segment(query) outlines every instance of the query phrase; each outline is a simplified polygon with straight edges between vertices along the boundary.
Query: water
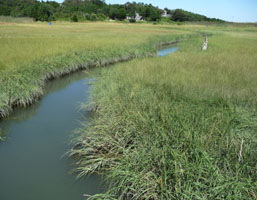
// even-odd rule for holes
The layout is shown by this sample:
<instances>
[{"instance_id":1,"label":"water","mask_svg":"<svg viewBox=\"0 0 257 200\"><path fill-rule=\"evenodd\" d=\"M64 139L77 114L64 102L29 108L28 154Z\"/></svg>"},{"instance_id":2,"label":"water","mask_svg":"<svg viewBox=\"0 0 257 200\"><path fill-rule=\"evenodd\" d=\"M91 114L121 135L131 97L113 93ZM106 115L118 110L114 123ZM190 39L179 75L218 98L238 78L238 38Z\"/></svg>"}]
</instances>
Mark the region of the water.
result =
<instances>
[{"instance_id":1,"label":"water","mask_svg":"<svg viewBox=\"0 0 257 200\"><path fill-rule=\"evenodd\" d=\"M79 106L81 102L87 102L90 92L90 83L92 80L84 72L78 72L68 76L49 82L45 91L45 95L39 102L28 108L20 108L16 109L9 118L0 121L0 129L7 137L6 141L0 143L0 200L80 200L85 199L82 194L94 194L104 192L104 185L99 177L95 175L91 176L79 181L75 179L75 175L68 173L75 167L73 160L62 156L70 149L69 142L73 131L80 126L79 120L90 120L90 114L84 112L83 115L79 112ZM164 56L179 49L173 46L168 46L158 51L158 56Z\"/></svg>"},{"instance_id":2,"label":"water","mask_svg":"<svg viewBox=\"0 0 257 200\"><path fill-rule=\"evenodd\" d=\"M84 102L88 100L90 89L90 82L92 79L88 78L85 73L79 72L50 82L47 86L46 90L46 94L41 101L28 108L20 108L15 110L11 117L0 122L1 129L7 134L7 138L5 142L0 143L0 200L75 200L80 200L85 199L82 194L95 194L103 191L103 184L98 176L92 176L83 180L75 181L76 176L69 173L74 167L73 160L63 156L66 151L70 148L69 143L72 131L79 127L79 121L84 117L90 119L89 113L83 113L83 115L78 111L80 102Z\"/></svg>"},{"instance_id":3,"label":"water","mask_svg":"<svg viewBox=\"0 0 257 200\"><path fill-rule=\"evenodd\" d=\"M173 45L168 45L170 46L163 47L160 49L158 51L157 55L161 57L164 56L166 56L167 55L175 52L178 51L178 47L176 47Z\"/></svg>"}]
</instances>

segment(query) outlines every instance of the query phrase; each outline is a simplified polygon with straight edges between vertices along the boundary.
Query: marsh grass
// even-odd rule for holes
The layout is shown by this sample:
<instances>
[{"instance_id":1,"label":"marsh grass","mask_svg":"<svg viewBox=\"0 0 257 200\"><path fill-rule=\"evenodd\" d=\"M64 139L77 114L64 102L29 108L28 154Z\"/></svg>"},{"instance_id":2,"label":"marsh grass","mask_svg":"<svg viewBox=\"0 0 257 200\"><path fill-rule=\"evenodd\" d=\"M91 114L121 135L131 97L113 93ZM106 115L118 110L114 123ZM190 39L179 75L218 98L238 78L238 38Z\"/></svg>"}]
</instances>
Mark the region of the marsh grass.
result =
<instances>
[{"instance_id":1,"label":"marsh grass","mask_svg":"<svg viewBox=\"0 0 257 200\"><path fill-rule=\"evenodd\" d=\"M155 51L154 46L167 41L175 41L181 38L186 38L189 34L180 30L174 31L169 31L150 25L144 25L140 26L136 25L127 26L123 24L91 23L78 24L66 23L58 23L49 26L45 23L17 24L4 24L0 26L0 40L1 44L0 49L0 74L0 117L4 117L8 116L14 106L26 106L31 104L41 96L43 95L43 90L45 83L49 80L83 69L87 69L93 67L104 66L115 63L129 60L133 58L149 56L155 55Z\"/></svg>"},{"instance_id":2,"label":"marsh grass","mask_svg":"<svg viewBox=\"0 0 257 200\"><path fill-rule=\"evenodd\" d=\"M180 50L174 54L160 58L146 58L116 65L110 69L102 69L93 90L90 108L94 107L95 114L93 122L84 124L83 128L79 130L80 136L76 138L74 147L69 155L77 159L77 171L80 178L92 173L99 173L107 176L107 180L110 184L109 189L105 194L94 195L89 199L252 199L256 199L257 191L257 151L257 116L256 112L257 86L256 74L257 52L256 46L257 38L249 33L243 34L237 32L216 30L219 34L214 34L209 40L209 47L207 52L201 52L202 38L196 38L180 43Z\"/></svg>"}]
</instances>

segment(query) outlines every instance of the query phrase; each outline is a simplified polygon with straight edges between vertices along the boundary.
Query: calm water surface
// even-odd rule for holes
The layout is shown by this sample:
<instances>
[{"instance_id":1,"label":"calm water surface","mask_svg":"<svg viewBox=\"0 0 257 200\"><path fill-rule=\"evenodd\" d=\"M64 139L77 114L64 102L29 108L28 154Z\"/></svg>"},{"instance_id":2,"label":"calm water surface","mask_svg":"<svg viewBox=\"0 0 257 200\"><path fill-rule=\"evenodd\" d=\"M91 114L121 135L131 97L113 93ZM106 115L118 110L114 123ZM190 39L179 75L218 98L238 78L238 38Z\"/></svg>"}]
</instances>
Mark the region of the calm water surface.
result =
<instances>
[{"instance_id":1,"label":"calm water surface","mask_svg":"<svg viewBox=\"0 0 257 200\"><path fill-rule=\"evenodd\" d=\"M163 47L160 49L158 51L157 55L161 57L164 56L166 56L167 55L175 52L178 51L178 47L177 47L173 45L168 45L170 46Z\"/></svg>"},{"instance_id":2,"label":"calm water surface","mask_svg":"<svg viewBox=\"0 0 257 200\"><path fill-rule=\"evenodd\" d=\"M69 144L73 130L79 127L79 121L84 117L90 119L89 112L82 115L79 111L79 104L88 100L91 79L87 77L85 73L79 72L50 82L47 86L45 95L42 100L31 107L16 109L10 118L0 121L0 128L7 133L6 141L0 143L0 200L78 200L85 199L82 194L94 194L103 191L103 185L99 177L93 176L87 178L83 180L75 181L76 176L69 173L74 166L72 160L66 157L61 158L70 147Z\"/></svg>"},{"instance_id":3,"label":"calm water surface","mask_svg":"<svg viewBox=\"0 0 257 200\"><path fill-rule=\"evenodd\" d=\"M96 194L104 191L104 185L101 181L100 177L94 175L78 181L75 176L69 173L74 167L74 161L66 157L61 157L70 149L69 142L73 131L80 126L79 120L90 120L90 113L85 113L81 114L79 111L79 106L81 102L87 102L90 94L90 83L92 80L84 72L78 72L68 76L49 82L45 91L45 95L39 102L28 108L20 108L16 109L9 118L0 121L0 128L7 136L6 141L0 143L0 200L80 200L85 199L82 194ZM158 56L164 56L178 50L178 48L173 46L167 46L158 51Z\"/></svg>"}]
</instances>

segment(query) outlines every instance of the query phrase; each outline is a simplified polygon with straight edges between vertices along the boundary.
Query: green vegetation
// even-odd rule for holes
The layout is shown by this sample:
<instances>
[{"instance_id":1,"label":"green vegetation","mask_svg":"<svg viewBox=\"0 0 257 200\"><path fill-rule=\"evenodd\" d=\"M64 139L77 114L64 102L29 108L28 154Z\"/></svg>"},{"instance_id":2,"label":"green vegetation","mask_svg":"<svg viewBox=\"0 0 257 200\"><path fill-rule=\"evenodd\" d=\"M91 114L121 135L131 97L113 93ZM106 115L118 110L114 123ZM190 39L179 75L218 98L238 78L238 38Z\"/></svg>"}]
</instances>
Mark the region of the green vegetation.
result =
<instances>
[{"instance_id":1,"label":"green vegetation","mask_svg":"<svg viewBox=\"0 0 257 200\"><path fill-rule=\"evenodd\" d=\"M53 1L49 2L50 1L44 2L40 2L36 0L0 0L0 15L6 16L21 17L30 17L36 19L34 20L38 20L45 21L54 20L54 12L55 12L60 8L60 4L56 2Z\"/></svg>"},{"instance_id":2,"label":"green vegetation","mask_svg":"<svg viewBox=\"0 0 257 200\"><path fill-rule=\"evenodd\" d=\"M171 19L174 21L178 21L183 22L187 21L194 22L199 22L203 21L208 22L226 22L224 21L219 19L213 18L209 18L205 16L197 14L180 9L172 10L167 9L167 12L171 15Z\"/></svg>"},{"instance_id":3,"label":"green vegetation","mask_svg":"<svg viewBox=\"0 0 257 200\"><path fill-rule=\"evenodd\" d=\"M41 2L36 0L12 0L12 3L8 0L0 0L0 15L18 17L31 17L38 21L52 21L58 19L64 19L68 20L71 19L74 23L74 15L81 21L89 20L93 21L97 19L100 20L111 19L124 20L127 16L131 17L135 17L137 11L145 20L152 21L160 20L161 16L162 10L158 8L151 5L139 3L127 3L123 5L116 4L112 5L108 5L102 0L66 0L61 4L54 1Z\"/></svg>"},{"instance_id":4,"label":"green vegetation","mask_svg":"<svg viewBox=\"0 0 257 200\"><path fill-rule=\"evenodd\" d=\"M12 0L11 2L8 0L0 0L0 15L18 17L30 17L37 21L70 20L74 22L81 21L88 21L86 20L94 21L98 20L101 21L110 19L115 20L124 20L128 17L130 19L135 19L137 13L142 17L136 20L153 21L161 21L164 10L163 10L150 4L138 3L133 2L133 3L128 2L124 5L118 4L111 5L106 4L104 0L66 0L62 3L58 3L54 1L21 0ZM201 15L199 15L178 9L176 10L170 10L166 8L166 11L170 14L169 19L175 21L203 21L222 22L221 20L215 19L211 19Z\"/></svg>"},{"instance_id":5,"label":"green vegetation","mask_svg":"<svg viewBox=\"0 0 257 200\"><path fill-rule=\"evenodd\" d=\"M79 130L80 135L75 141L74 148L70 151L70 155L77 159L79 177L92 173L106 174L110 187L106 193L93 196L89 199L216 199L256 199L257 193L257 158L256 154L257 144L257 100L257 67L257 38L254 32L255 28L250 28L252 32L242 28L212 26L205 32L213 35L209 39L209 49L205 52L200 51L204 38L200 37L184 41L179 44L179 51L166 57L138 59L130 62L116 65L110 68L101 70L94 85L91 104L84 106L95 111L93 123L85 123L83 128ZM203 26L181 26L181 29L193 31L203 31ZM169 27L174 29L179 27Z\"/></svg>"},{"instance_id":6,"label":"green vegetation","mask_svg":"<svg viewBox=\"0 0 257 200\"><path fill-rule=\"evenodd\" d=\"M0 116L4 117L8 115L14 106L25 106L31 103L43 94L43 89L46 81L53 78L61 76L80 69L85 69L96 66L101 66L122 61L128 60L132 58L153 55L155 52L153 45L166 41L175 40L183 35L190 34L180 30L164 30L163 26L141 25L131 25L127 26L120 23L91 23L83 24L61 23L54 23L51 27L44 23L39 23L21 24L13 24L3 23L0 27L0 74Z\"/></svg>"}]
</instances>

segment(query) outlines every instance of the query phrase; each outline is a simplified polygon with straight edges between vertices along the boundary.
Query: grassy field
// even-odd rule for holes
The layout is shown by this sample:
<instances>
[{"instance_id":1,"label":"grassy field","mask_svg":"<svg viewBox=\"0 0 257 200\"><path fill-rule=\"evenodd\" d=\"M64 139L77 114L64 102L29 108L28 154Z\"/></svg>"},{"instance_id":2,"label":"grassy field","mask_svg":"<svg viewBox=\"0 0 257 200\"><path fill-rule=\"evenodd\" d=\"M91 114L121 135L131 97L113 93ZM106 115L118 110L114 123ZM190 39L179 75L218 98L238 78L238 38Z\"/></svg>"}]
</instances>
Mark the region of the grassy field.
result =
<instances>
[{"instance_id":1,"label":"grassy field","mask_svg":"<svg viewBox=\"0 0 257 200\"><path fill-rule=\"evenodd\" d=\"M201 48L203 39L199 37L184 41L179 44L179 51L166 57L139 59L102 70L96 75L97 81L94 85L91 104L84 107L96 110L93 123L85 123L84 128L80 130L80 136L75 139L75 145L69 154L78 159L78 168L79 176L95 173L105 174L110 185L109 190L104 194L95 195L90 199L217 199L256 199L257 193L257 70L257 41L256 28L249 27L211 26L206 33L210 34L208 51L202 53ZM199 32L204 26L180 26L181 30ZM162 27L172 30L178 27Z\"/></svg>"},{"instance_id":2,"label":"grassy field","mask_svg":"<svg viewBox=\"0 0 257 200\"><path fill-rule=\"evenodd\" d=\"M62 23L58 22L49 27L47 23L13 23L8 20L0 24L0 74L0 116L3 117L8 115L12 109L12 106L18 105L25 106L31 103L43 94L43 88L46 80L60 76L82 68L88 68L94 66L99 66L131 59L131 58L151 55L156 52L153 47L157 44L168 41L173 41L187 36L190 33L182 30L169 30L159 26L147 25L128 25L120 23Z\"/></svg>"}]
</instances>

